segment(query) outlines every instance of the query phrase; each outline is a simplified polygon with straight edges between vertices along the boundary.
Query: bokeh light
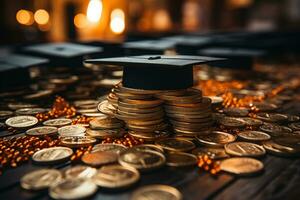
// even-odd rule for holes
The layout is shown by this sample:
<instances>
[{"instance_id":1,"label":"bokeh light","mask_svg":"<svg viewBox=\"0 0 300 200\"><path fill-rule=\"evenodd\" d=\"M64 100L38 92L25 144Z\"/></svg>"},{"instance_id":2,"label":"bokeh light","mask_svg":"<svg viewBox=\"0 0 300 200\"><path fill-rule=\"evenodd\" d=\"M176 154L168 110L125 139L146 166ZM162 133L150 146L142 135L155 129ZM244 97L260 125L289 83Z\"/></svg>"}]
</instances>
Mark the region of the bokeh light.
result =
<instances>
[{"instance_id":1,"label":"bokeh light","mask_svg":"<svg viewBox=\"0 0 300 200\"><path fill-rule=\"evenodd\" d=\"M25 25L32 25L34 21L33 18L33 14L32 12L27 10L22 9L20 10L16 13L16 19L20 24Z\"/></svg>"},{"instance_id":2,"label":"bokeh light","mask_svg":"<svg viewBox=\"0 0 300 200\"><path fill-rule=\"evenodd\" d=\"M96 23L100 20L102 12L102 1L98 0L90 0L90 1L88 5L87 12L87 18L90 22L95 23Z\"/></svg>"},{"instance_id":3,"label":"bokeh light","mask_svg":"<svg viewBox=\"0 0 300 200\"><path fill-rule=\"evenodd\" d=\"M87 27L88 24L85 14L80 13L78 14L74 17L74 25L78 28L80 29L83 28Z\"/></svg>"},{"instance_id":4,"label":"bokeh light","mask_svg":"<svg viewBox=\"0 0 300 200\"><path fill-rule=\"evenodd\" d=\"M125 29L125 15L123 10L119 9L114 9L111 14L110 25L111 30L116 34L118 34L122 33Z\"/></svg>"},{"instance_id":5,"label":"bokeh light","mask_svg":"<svg viewBox=\"0 0 300 200\"><path fill-rule=\"evenodd\" d=\"M47 11L43 9L40 9L36 11L34 15L34 19L36 22L37 23L41 25L47 24L49 22L49 18L50 18L48 13Z\"/></svg>"}]
</instances>

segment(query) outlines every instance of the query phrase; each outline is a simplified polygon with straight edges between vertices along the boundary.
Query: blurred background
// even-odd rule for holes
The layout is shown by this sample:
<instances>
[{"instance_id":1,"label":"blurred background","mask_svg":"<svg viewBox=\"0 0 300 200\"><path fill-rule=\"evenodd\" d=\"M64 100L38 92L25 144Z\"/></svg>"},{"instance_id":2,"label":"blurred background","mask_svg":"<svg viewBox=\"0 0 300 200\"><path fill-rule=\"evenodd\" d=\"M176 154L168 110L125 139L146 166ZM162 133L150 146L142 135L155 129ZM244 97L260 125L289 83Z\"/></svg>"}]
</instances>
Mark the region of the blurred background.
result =
<instances>
[{"instance_id":1,"label":"blurred background","mask_svg":"<svg viewBox=\"0 0 300 200\"><path fill-rule=\"evenodd\" d=\"M300 0L0 0L0 25L1 29L0 34L0 44L30 43L43 42L74 41L106 40L111 41L123 41L129 36L141 35L146 36L160 36L176 34L186 32L203 32L212 30L229 31L236 31L243 30L252 31L293 30L300 27Z\"/></svg>"}]
</instances>

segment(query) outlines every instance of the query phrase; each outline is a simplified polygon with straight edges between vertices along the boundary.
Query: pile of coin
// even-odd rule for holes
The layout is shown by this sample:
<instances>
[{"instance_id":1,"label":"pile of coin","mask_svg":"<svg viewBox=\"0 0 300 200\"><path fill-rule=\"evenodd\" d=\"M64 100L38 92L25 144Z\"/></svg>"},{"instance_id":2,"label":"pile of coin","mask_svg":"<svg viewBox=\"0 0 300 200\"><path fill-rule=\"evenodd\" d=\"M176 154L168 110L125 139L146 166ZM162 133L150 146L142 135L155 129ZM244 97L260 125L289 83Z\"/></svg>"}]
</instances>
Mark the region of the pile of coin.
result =
<instances>
[{"instance_id":1,"label":"pile of coin","mask_svg":"<svg viewBox=\"0 0 300 200\"><path fill-rule=\"evenodd\" d=\"M200 90L189 88L190 89L183 90L164 92L157 94L160 99L164 101L164 109L169 120L173 127L175 133L179 136L189 137L193 137L204 132L208 131L213 123L211 107L211 99L206 97L202 97L202 93Z\"/></svg>"}]
</instances>

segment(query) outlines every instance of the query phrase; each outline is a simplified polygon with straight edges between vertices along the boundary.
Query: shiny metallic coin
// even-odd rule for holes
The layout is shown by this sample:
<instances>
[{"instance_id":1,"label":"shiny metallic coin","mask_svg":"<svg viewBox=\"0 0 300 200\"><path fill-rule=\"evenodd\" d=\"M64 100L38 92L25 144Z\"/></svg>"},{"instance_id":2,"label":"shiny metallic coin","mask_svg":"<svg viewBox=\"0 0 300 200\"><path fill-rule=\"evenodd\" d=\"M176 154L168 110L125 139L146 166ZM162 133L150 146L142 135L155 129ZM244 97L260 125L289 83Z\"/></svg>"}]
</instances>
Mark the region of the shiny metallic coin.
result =
<instances>
[{"instance_id":1,"label":"shiny metallic coin","mask_svg":"<svg viewBox=\"0 0 300 200\"><path fill-rule=\"evenodd\" d=\"M239 132L237 135L241 138L245 140L256 142L254 141L263 141L271 139L271 136L266 133L259 131L241 131L243 132Z\"/></svg>"},{"instance_id":2,"label":"shiny metallic coin","mask_svg":"<svg viewBox=\"0 0 300 200\"><path fill-rule=\"evenodd\" d=\"M277 113L257 113L256 118L266 122L274 123L278 123L286 121L288 118L288 116L286 115L281 114Z\"/></svg>"},{"instance_id":3,"label":"shiny metallic coin","mask_svg":"<svg viewBox=\"0 0 300 200\"><path fill-rule=\"evenodd\" d=\"M202 156L207 155L212 159L222 159L227 158L230 156L225 152L224 148L220 148L206 147L200 147L195 149L191 152L198 157Z\"/></svg>"},{"instance_id":4,"label":"shiny metallic coin","mask_svg":"<svg viewBox=\"0 0 300 200\"><path fill-rule=\"evenodd\" d=\"M142 126L154 125L162 123L165 120L162 118L161 118L154 120L149 120L151 121L147 120L127 120L126 123L129 124L133 125Z\"/></svg>"},{"instance_id":5,"label":"shiny metallic coin","mask_svg":"<svg viewBox=\"0 0 300 200\"><path fill-rule=\"evenodd\" d=\"M85 100L78 100L73 102L75 103L73 103L75 107L83 107L87 105L96 105L100 102L97 100L92 99L89 99Z\"/></svg>"},{"instance_id":6,"label":"shiny metallic coin","mask_svg":"<svg viewBox=\"0 0 300 200\"><path fill-rule=\"evenodd\" d=\"M245 126L246 125L244 121L242 119L238 118L228 117L223 117L225 118L221 118L218 122L220 122L218 123L226 127L233 128L241 128Z\"/></svg>"},{"instance_id":7,"label":"shiny metallic coin","mask_svg":"<svg viewBox=\"0 0 300 200\"><path fill-rule=\"evenodd\" d=\"M168 137L171 134L167 131L159 131L149 132L133 131L131 130L127 133L129 133L129 135L133 136L133 137L142 139L146 141L154 141L159 139Z\"/></svg>"},{"instance_id":8,"label":"shiny metallic coin","mask_svg":"<svg viewBox=\"0 0 300 200\"><path fill-rule=\"evenodd\" d=\"M61 137L60 140L61 145L66 146L72 148L82 147L86 147L91 145L95 143L96 143L97 140L95 138L84 136L67 136L65 137Z\"/></svg>"},{"instance_id":9,"label":"shiny metallic coin","mask_svg":"<svg viewBox=\"0 0 300 200\"><path fill-rule=\"evenodd\" d=\"M195 155L187 153L177 152L172 152L174 153L169 153L166 157L166 165L172 167L182 167L193 166L197 164L197 157Z\"/></svg>"},{"instance_id":10,"label":"shiny metallic coin","mask_svg":"<svg viewBox=\"0 0 300 200\"><path fill-rule=\"evenodd\" d=\"M49 196L54 199L66 200L81 199L86 198L93 195L97 190L98 189L97 185L90 180L89 179L73 178L71 179L65 179L58 183L50 187L49 192Z\"/></svg>"},{"instance_id":11,"label":"shiny metallic coin","mask_svg":"<svg viewBox=\"0 0 300 200\"><path fill-rule=\"evenodd\" d=\"M107 152L111 152L119 154L123 151L127 149L127 147L123 145L119 144L98 144L94 146L92 150L92 154L93 152L102 151Z\"/></svg>"},{"instance_id":12,"label":"shiny metallic coin","mask_svg":"<svg viewBox=\"0 0 300 200\"><path fill-rule=\"evenodd\" d=\"M136 115L124 115L117 113L116 112L115 117L119 119L127 122L128 121L139 121L137 120L144 121L153 121L161 119L164 117L164 113L160 113L159 115L152 115L154 114L148 115L140 115L142 114Z\"/></svg>"},{"instance_id":13,"label":"shiny metallic coin","mask_svg":"<svg viewBox=\"0 0 300 200\"><path fill-rule=\"evenodd\" d=\"M186 152L191 150L195 148L195 144L192 142L188 140L175 138L166 138L155 142L155 144L159 146L165 150L169 151L182 152Z\"/></svg>"},{"instance_id":14,"label":"shiny metallic coin","mask_svg":"<svg viewBox=\"0 0 300 200\"><path fill-rule=\"evenodd\" d=\"M273 141L279 144L289 147L296 149L299 149L300 151L300 137L298 136L285 136L287 137L282 137L274 138Z\"/></svg>"},{"instance_id":15,"label":"shiny metallic coin","mask_svg":"<svg viewBox=\"0 0 300 200\"><path fill-rule=\"evenodd\" d=\"M265 155L265 149L261 146L253 143L245 142L235 142L227 144L224 146L226 153L235 156L240 156L253 157L257 157Z\"/></svg>"},{"instance_id":16,"label":"shiny metallic coin","mask_svg":"<svg viewBox=\"0 0 300 200\"><path fill-rule=\"evenodd\" d=\"M134 168L130 167L126 167L118 165L111 165L109 166L105 166L98 170L96 174L93 178L93 182L99 186L103 188L114 189L126 188L131 186L137 182L140 178L140 175L138 171Z\"/></svg>"},{"instance_id":17,"label":"shiny metallic coin","mask_svg":"<svg viewBox=\"0 0 300 200\"><path fill-rule=\"evenodd\" d=\"M238 175L244 176L247 175L252 175L262 171L264 167L263 163L260 161L256 159L244 157L242 158L229 158L222 161L220 166L221 170Z\"/></svg>"},{"instance_id":18,"label":"shiny metallic coin","mask_svg":"<svg viewBox=\"0 0 300 200\"><path fill-rule=\"evenodd\" d=\"M293 148L289 146L285 146L276 142L272 140L268 140L270 141L266 141L263 143L263 147L265 148L268 153L273 154L279 156L287 157L298 156L300 155L300 150L298 149Z\"/></svg>"},{"instance_id":19,"label":"shiny metallic coin","mask_svg":"<svg viewBox=\"0 0 300 200\"><path fill-rule=\"evenodd\" d=\"M99 113L97 109L93 108L88 108L90 109L77 109L76 112L81 114L92 113ZM105 114L100 113L103 115Z\"/></svg>"},{"instance_id":20,"label":"shiny metallic coin","mask_svg":"<svg viewBox=\"0 0 300 200\"><path fill-rule=\"evenodd\" d=\"M160 100L145 101L141 100L130 100L133 102L127 102L119 101L118 104L120 106L130 108L138 108L143 109L152 108L160 106L163 102ZM137 103L138 102L140 103Z\"/></svg>"},{"instance_id":21,"label":"shiny metallic coin","mask_svg":"<svg viewBox=\"0 0 300 200\"><path fill-rule=\"evenodd\" d=\"M65 171L65 173L64 173L66 178L70 178L70 179L74 178L78 178L87 179L91 178L97 173L97 169L87 166L81 165L77 165L75 166L70 168Z\"/></svg>"},{"instance_id":22,"label":"shiny metallic coin","mask_svg":"<svg viewBox=\"0 0 300 200\"><path fill-rule=\"evenodd\" d=\"M28 173L23 176L20 180L21 187L28 190L40 190L45 189L57 183L62 180L63 177L60 171L55 169L39 169L41 170L36 170Z\"/></svg>"},{"instance_id":23,"label":"shiny metallic coin","mask_svg":"<svg viewBox=\"0 0 300 200\"><path fill-rule=\"evenodd\" d=\"M197 99L201 99L202 95L202 91L197 89L191 88L184 90L184 93L179 95L168 92L165 92L157 93L156 96L161 99L168 102L168 101L183 102L193 103L194 102L189 102Z\"/></svg>"},{"instance_id":24,"label":"shiny metallic coin","mask_svg":"<svg viewBox=\"0 0 300 200\"><path fill-rule=\"evenodd\" d=\"M186 108L187 110L196 109L200 110L206 108L208 108L211 104L211 99L203 97L202 97L201 101L196 103L180 103L179 101L179 103L175 101L173 102L169 102L164 106L167 108L169 108L169 106L172 106L172 108L177 107L177 109L179 109Z\"/></svg>"},{"instance_id":25,"label":"shiny metallic coin","mask_svg":"<svg viewBox=\"0 0 300 200\"><path fill-rule=\"evenodd\" d=\"M31 94L23 96L24 99L30 100L34 100L42 98L49 97L52 93L53 95L53 90L42 90Z\"/></svg>"},{"instance_id":26,"label":"shiny metallic coin","mask_svg":"<svg viewBox=\"0 0 300 200\"><path fill-rule=\"evenodd\" d=\"M211 103L214 105L222 104L223 102L223 98L218 96L208 96L206 97L211 99Z\"/></svg>"},{"instance_id":27,"label":"shiny metallic coin","mask_svg":"<svg viewBox=\"0 0 300 200\"><path fill-rule=\"evenodd\" d=\"M261 120L253 118L247 117L243 117L245 118L239 118L245 122L246 126L257 126L255 127L262 125L263 123Z\"/></svg>"},{"instance_id":28,"label":"shiny metallic coin","mask_svg":"<svg viewBox=\"0 0 300 200\"><path fill-rule=\"evenodd\" d=\"M100 111L102 113L109 115L114 115L115 111L116 113L116 108L110 103L106 100L101 102L100 102L97 107L98 111Z\"/></svg>"},{"instance_id":29,"label":"shiny metallic coin","mask_svg":"<svg viewBox=\"0 0 300 200\"><path fill-rule=\"evenodd\" d=\"M166 159L164 155L163 154L156 151L146 150L139 150L134 148L130 148L120 153L118 160L120 165L127 167L133 167L141 171L147 171L155 169L162 167L165 163Z\"/></svg>"},{"instance_id":30,"label":"shiny metallic coin","mask_svg":"<svg viewBox=\"0 0 300 200\"><path fill-rule=\"evenodd\" d=\"M119 90L122 92L134 94L154 94L162 91L159 90L150 90L136 89L125 87L121 85L118 85Z\"/></svg>"},{"instance_id":31,"label":"shiny metallic coin","mask_svg":"<svg viewBox=\"0 0 300 200\"><path fill-rule=\"evenodd\" d=\"M217 147L222 147L226 144L233 142L236 140L236 136L233 135L225 132L217 131L213 131L213 132L209 134L205 134L201 135L199 134L196 138L199 143L206 146Z\"/></svg>"},{"instance_id":32,"label":"shiny metallic coin","mask_svg":"<svg viewBox=\"0 0 300 200\"><path fill-rule=\"evenodd\" d=\"M63 162L69 159L73 153L73 150L67 147L49 147L51 148L46 148L38 151L33 154L32 159L34 162L42 164L52 164L56 163Z\"/></svg>"},{"instance_id":33,"label":"shiny metallic coin","mask_svg":"<svg viewBox=\"0 0 300 200\"><path fill-rule=\"evenodd\" d=\"M86 128L82 127L84 126L76 125L67 125L69 126L64 126L59 128L58 131L58 132L61 137L76 136L84 136L85 134Z\"/></svg>"},{"instance_id":34,"label":"shiny metallic coin","mask_svg":"<svg viewBox=\"0 0 300 200\"><path fill-rule=\"evenodd\" d=\"M51 119L43 122L43 125L48 126L52 126L59 127L68 125L72 123L72 120L70 119L59 118L57 119Z\"/></svg>"},{"instance_id":35,"label":"shiny metallic coin","mask_svg":"<svg viewBox=\"0 0 300 200\"><path fill-rule=\"evenodd\" d=\"M81 115L88 117L103 117L105 114L99 112L95 112L93 113L84 113Z\"/></svg>"},{"instance_id":36,"label":"shiny metallic coin","mask_svg":"<svg viewBox=\"0 0 300 200\"><path fill-rule=\"evenodd\" d=\"M1 110L0 113L0 119L5 119L13 115L13 112L8 110Z\"/></svg>"},{"instance_id":37,"label":"shiny metallic coin","mask_svg":"<svg viewBox=\"0 0 300 200\"><path fill-rule=\"evenodd\" d=\"M118 98L123 99L141 100L145 100L153 98L153 95L149 94L136 94L121 92L117 90L114 90L115 93Z\"/></svg>"},{"instance_id":38,"label":"shiny metallic coin","mask_svg":"<svg viewBox=\"0 0 300 200\"><path fill-rule=\"evenodd\" d=\"M253 103L254 106L260 110L258 111L264 112L273 111L277 109L279 109L277 108L279 107L274 104L267 103L263 102L256 102L258 103Z\"/></svg>"},{"instance_id":39,"label":"shiny metallic coin","mask_svg":"<svg viewBox=\"0 0 300 200\"><path fill-rule=\"evenodd\" d=\"M115 118L111 118L111 117L106 116L104 117L100 117L94 118L94 119L90 121L90 128L95 129L115 129L122 128L123 126L123 122Z\"/></svg>"},{"instance_id":40,"label":"shiny metallic coin","mask_svg":"<svg viewBox=\"0 0 300 200\"><path fill-rule=\"evenodd\" d=\"M150 113L160 112L163 111L163 107L161 106L159 106L151 108L132 108L124 107L120 105L119 104L118 109L119 111L129 113L143 114Z\"/></svg>"},{"instance_id":41,"label":"shiny metallic coin","mask_svg":"<svg viewBox=\"0 0 300 200\"><path fill-rule=\"evenodd\" d=\"M17 103L9 103L8 106L10 109L15 110L21 109L24 108L33 108L38 106L35 104L24 103L20 102L15 102Z\"/></svg>"},{"instance_id":42,"label":"shiny metallic coin","mask_svg":"<svg viewBox=\"0 0 300 200\"><path fill-rule=\"evenodd\" d=\"M59 131L58 130L56 127L48 126L42 126L38 127L32 128L26 131L26 134L32 136L42 136L46 135L55 134Z\"/></svg>"},{"instance_id":43,"label":"shiny metallic coin","mask_svg":"<svg viewBox=\"0 0 300 200\"><path fill-rule=\"evenodd\" d=\"M156 125L143 126L140 126L129 124L126 125L127 128L134 131L149 132L162 131L167 129L168 125L168 124L164 122Z\"/></svg>"},{"instance_id":44,"label":"shiny metallic coin","mask_svg":"<svg viewBox=\"0 0 300 200\"><path fill-rule=\"evenodd\" d=\"M135 148L135 149L143 151L144 150L148 150L157 151L161 153L165 153L164 152L163 148L160 147L156 145L150 144L141 144L143 145L138 145L131 148Z\"/></svg>"},{"instance_id":45,"label":"shiny metallic coin","mask_svg":"<svg viewBox=\"0 0 300 200\"><path fill-rule=\"evenodd\" d=\"M11 117L6 120L5 123L8 126L15 128L25 128L33 126L37 124L38 123L38 119L36 117L30 116L14 116L16 117Z\"/></svg>"},{"instance_id":46,"label":"shiny metallic coin","mask_svg":"<svg viewBox=\"0 0 300 200\"><path fill-rule=\"evenodd\" d=\"M118 154L114 152L106 151L93 151L95 152L88 153L82 156L81 161L86 164L91 166L98 167L104 165L111 164L117 162L118 158Z\"/></svg>"},{"instance_id":47,"label":"shiny metallic coin","mask_svg":"<svg viewBox=\"0 0 300 200\"><path fill-rule=\"evenodd\" d=\"M21 108L23 109L19 109L15 111L17 113L15 114L22 115L35 115L39 113L43 113L48 111L47 109L41 108Z\"/></svg>"},{"instance_id":48,"label":"shiny metallic coin","mask_svg":"<svg viewBox=\"0 0 300 200\"><path fill-rule=\"evenodd\" d=\"M249 110L245 108L224 108L223 111L226 115L234 117L245 117L249 114Z\"/></svg>"},{"instance_id":49,"label":"shiny metallic coin","mask_svg":"<svg viewBox=\"0 0 300 200\"><path fill-rule=\"evenodd\" d=\"M264 123L264 124L260 126L260 130L269 134L270 135L275 137L288 135L292 133L292 129L291 129L287 127L274 124L268 123Z\"/></svg>"},{"instance_id":50,"label":"shiny metallic coin","mask_svg":"<svg viewBox=\"0 0 300 200\"><path fill-rule=\"evenodd\" d=\"M100 130L87 129L86 132L87 135L91 137L102 139L109 138L118 138L124 136L126 132L125 131L124 129L104 129L102 130L98 129Z\"/></svg>"},{"instance_id":51,"label":"shiny metallic coin","mask_svg":"<svg viewBox=\"0 0 300 200\"><path fill-rule=\"evenodd\" d=\"M132 200L146 200L144 199L151 200L159 200L157 199L166 200L181 200L183 199L182 195L176 188L166 185L147 185L149 186L144 186L134 191L132 196L131 199Z\"/></svg>"},{"instance_id":52,"label":"shiny metallic coin","mask_svg":"<svg viewBox=\"0 0 300 200\"><path fill-rule=\"evenodd\" d=\"M295 131L299 131L300 129L300 122L294 122L296 123L292 123L288 125L288 127Z\"/></svg>"}]
</instances>

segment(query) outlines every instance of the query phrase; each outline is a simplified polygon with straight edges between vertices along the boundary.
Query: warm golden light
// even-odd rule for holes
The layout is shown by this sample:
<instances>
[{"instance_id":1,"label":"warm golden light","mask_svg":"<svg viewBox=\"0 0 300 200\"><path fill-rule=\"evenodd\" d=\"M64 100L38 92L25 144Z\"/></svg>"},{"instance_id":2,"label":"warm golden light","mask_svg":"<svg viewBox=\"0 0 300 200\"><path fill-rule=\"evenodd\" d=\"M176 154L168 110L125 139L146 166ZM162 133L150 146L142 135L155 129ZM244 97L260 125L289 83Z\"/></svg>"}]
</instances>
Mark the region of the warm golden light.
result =
<instances>
[{"instance_id":1,"label":"warm golden light","mask_svg":"<svg viewBox=\"0 0 300 200\"><path fill-rule=\"evenodd\" d=\"M102 10L102 1L98 0L90 0L89 5L88 3L87 14L87 18L90 22L95 23L99 22L100 18L101 18Z\"/></svg>"},{"instance_id":2,"label":"warm golden light","mask_svg":"<svg viewBox=\"0 0 300 200\"><path fill-rule=\"evenodd\" d=\"M34 18L37 23L41 25L47 24L49 21L49 15L47 11L42 9L40 9L36 11L34 15Z\"/></svg>"},{"instance_id":3,"label":"warm golden light","mask_svg":"<svg viewBox=\"0 0 300 200\"><path fill-rule=\"evenodd\" d=\"M110 27L112 31L116 34L118 34L122 33L125 29L125 15L123 11L124 10L118 9L114 9L111 14L110 21Z\"/></svg>"},{"instance_id":4,"label":"warm golden light","mask_svg":"<svg viewBox=\"0 0 300 200\"><path fill-rule=\"evenodd\" d=\"M81 13L77 14L74 18L74 25L78 28L80 29L83 28L87 27L88 23L85 15Z\"/></svg>"},{"instance_id":5,"label":"warm golden light","mask_svg":"<svg viewBox=\"0 0 300 200\"><path fill-rule=\"evenodd\" d=\"M167 11L162 9L158 10L157 10L154 15L153 22L154 28L158 30L166 30L170 28L171 26L171 20Z\"/></svg>"},{"instance_id":6,"label":"warm golden light","mask_svg":"<svg viewBox=\"0 0 300 200\"><path fill-rule=\"evenodd\" d=\"M21 9L23 10L19 10L16 14L16 19L20 24L27 25L32 25L34 21L33 18L33 13L29 11L25 10Z\"/></svg>"}]
</instances>

